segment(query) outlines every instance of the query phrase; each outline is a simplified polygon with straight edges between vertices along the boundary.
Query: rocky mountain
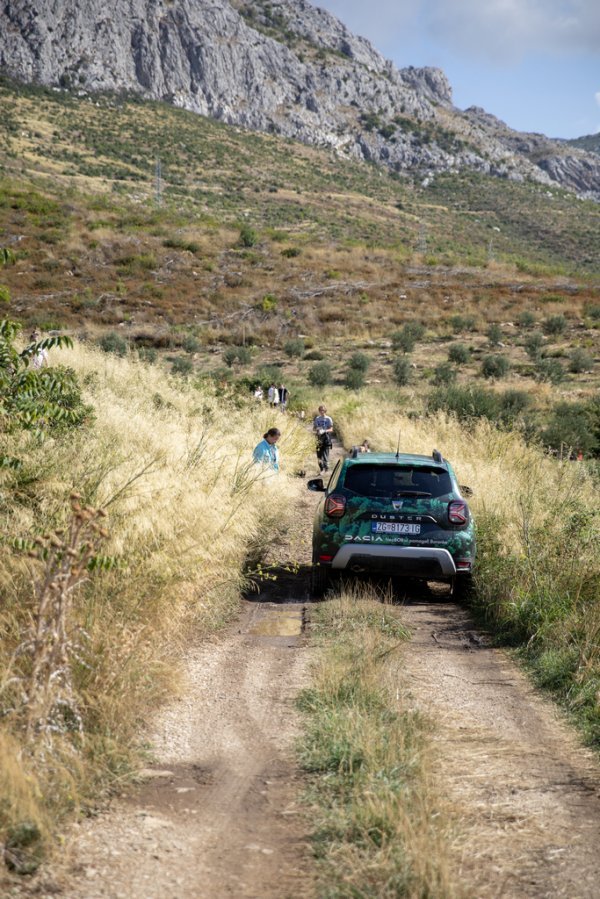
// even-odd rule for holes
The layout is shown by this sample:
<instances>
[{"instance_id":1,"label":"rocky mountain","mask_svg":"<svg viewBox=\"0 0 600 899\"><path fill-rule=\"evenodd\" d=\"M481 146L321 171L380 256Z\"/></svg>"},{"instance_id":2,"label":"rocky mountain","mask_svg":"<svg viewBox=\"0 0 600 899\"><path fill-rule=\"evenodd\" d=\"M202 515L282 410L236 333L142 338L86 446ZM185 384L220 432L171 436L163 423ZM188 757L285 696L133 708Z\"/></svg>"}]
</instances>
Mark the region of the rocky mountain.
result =
<instances>
[{"instance_id":1,"label":"rocky mountain","mask_svg":"<svg viewBox=\"0 0 600 899\"><path fill-rule=\"evenodd\" d=\"M353 35L336 17L304 0L85 0L4 0L0 6L0 69L13 79L84 91L131 91L231 123L327 147L344 156L368 160L425 179L443 171L470 169L516 180L531 179L577 192L581 196L600 200L600 159L593 153L540 135L517 133L479 107L460 112L452 103L451 87L442 71L432 68L395 68L367 40Z\"/></svg>"}]
</instances>

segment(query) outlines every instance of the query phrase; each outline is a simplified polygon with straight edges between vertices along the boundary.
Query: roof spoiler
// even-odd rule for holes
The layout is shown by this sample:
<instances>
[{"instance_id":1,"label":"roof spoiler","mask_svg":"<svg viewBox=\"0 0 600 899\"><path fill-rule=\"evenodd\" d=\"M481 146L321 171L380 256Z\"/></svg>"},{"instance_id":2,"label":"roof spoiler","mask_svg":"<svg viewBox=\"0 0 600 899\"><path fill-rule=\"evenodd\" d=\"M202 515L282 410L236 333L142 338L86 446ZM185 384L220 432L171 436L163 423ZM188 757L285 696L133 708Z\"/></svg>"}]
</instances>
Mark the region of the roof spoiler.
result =
<instances>
[{"instance_id":1,"label":"roof spoiler","mask_svg":"<svg viewBox=\"0 0 600 899\"><path fill-rule=\"evenodd\" d=\"M440 464L444 462L442 455L438 450L434 449L432 453L432 457L435 462Z\"/></svg>"}]
</instances>

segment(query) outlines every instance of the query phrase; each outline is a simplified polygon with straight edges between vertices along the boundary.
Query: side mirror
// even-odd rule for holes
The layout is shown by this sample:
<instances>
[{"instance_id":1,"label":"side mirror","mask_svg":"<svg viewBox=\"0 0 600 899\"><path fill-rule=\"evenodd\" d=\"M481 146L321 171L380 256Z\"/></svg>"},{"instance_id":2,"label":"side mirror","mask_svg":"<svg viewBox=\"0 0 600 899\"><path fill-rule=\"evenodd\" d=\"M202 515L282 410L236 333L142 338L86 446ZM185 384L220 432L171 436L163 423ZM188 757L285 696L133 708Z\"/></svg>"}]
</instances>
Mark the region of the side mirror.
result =
<instances>
[{"instance_id":1,"label":"side mirror","mask_svg":"<svg viewBox=\"0 0 600 899\"><path fill-rule=\"evenodd\" d=\"M470 497L474 495L474 490L468 486L464 485L460 485L460 490L462 494L466 497Z\"/></svg>"},{"instance_id":2,"label":"side mirror","mask_svg":"<svg viewBox=\"0 0 600 899\"><path fill-rule=\"evenodd\" d=\"M317 478L307 481L307 489L314 492L325 492L325 488L324 483L322 478Z\"/></svg>"}]
</instances>

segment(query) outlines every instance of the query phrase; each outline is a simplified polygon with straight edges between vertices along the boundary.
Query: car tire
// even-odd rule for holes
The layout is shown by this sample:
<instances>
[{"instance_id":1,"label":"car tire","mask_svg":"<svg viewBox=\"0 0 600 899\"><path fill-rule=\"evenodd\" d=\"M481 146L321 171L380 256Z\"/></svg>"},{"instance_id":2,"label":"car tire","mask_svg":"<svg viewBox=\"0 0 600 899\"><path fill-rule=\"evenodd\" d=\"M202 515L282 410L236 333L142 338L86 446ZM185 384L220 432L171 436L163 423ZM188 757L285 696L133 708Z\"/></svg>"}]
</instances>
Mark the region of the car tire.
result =
<instances>
[{"instance_id":1,"label":"car tire","mask_svg":"<svg viewBox=\"0 0 600 899\"><path fill-rule=\"evenodd\" d=\"M474 590L472 574L466 573L455 577L452 584L452 599L457 602L468 602L473 596Z\"/></svg>"},{"instance_id":2,"label":"car tire","mask_svg":"<svg viewBox=\"0 0 600 899\"><path fill-rule=\"evenodd\" d=\"M330 571L328 567L321 565L317 563L313 563L311 574L311 592L314 597L322 597L326 590L330 580Z\"/></svg>"}]
</instances>

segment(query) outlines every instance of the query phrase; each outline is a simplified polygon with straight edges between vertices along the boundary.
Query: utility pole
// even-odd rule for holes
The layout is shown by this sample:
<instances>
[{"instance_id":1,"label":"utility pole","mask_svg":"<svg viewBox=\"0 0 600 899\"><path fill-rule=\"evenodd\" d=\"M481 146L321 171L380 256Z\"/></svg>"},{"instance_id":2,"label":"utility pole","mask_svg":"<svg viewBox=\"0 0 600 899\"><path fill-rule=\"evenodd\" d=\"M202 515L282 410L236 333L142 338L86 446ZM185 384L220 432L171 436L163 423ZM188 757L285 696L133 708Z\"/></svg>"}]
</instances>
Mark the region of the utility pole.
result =
<instances>
[{"instance_id":1,"label":"utility pole","mask_svg":"<svg viewBox=\"0 0 600 899\"><path fill-rule=\"evenodd\" d=\"M156 205L160 207L162 203L162 198L161 194L162 190L162 179L161 162L160 157L156 157L155 178Z\"/></svg>"}]
</instances>

